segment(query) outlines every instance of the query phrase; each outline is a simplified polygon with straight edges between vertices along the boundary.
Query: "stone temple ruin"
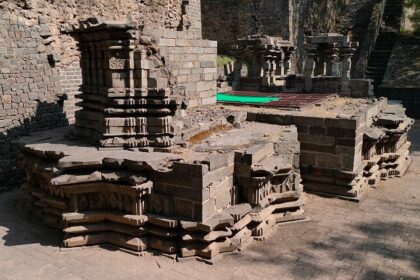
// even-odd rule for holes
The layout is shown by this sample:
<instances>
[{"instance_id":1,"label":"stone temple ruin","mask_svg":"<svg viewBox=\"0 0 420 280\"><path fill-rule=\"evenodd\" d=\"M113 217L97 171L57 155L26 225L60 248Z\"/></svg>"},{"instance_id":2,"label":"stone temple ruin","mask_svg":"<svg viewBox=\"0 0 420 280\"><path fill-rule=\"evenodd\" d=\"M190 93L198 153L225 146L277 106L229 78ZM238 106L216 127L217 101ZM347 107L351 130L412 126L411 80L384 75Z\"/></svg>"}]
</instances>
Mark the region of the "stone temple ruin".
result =
<instances>
[{"instance_id":1,"label":"stone temple ruin","mask_svg":"<svg viewBox=\"0 0 420 280\"><path fill-rule=\"evenodd\" d=\"M264 103L221 101L216 105L216 43L180 32L166 33L158 39L130 22L105 22L89 20L67 31L79 41L83 82L75 126L48 131L21 138L22 160L28 178L24 188L36 213L49 225L62 229L64 233L63 246L71 247L108 243L134 251L154 250L179 257L198 257L209 260L222 253L242 250L252 241L266 238L275 225L305 220L304 191L359 201L371 187L378 187L380 180L402 176L410 165L408 131L412 123L400 105L389 104L386 99L372 99L369 80L352 80L349 74L351 56L357 46L349 37L338 34L322 34L306 37L304 74L295 73L292 42L257 34L239 40L238 59L234 68L232 90L225 93L231 97L269 97L274 100ZM201 73L200 79L190 83L179 79L184 72L187 80L194 72ZM248 72L246 76L241 75L242 62L247 62ZM201 54L193 56L184 55L184 51Z\"/></svg>"},{"instance_id":2,"label":"stone temple ruin","mask_svg":"<svg viewBox=\"0 0 420 280\"><path fill-rule=\"evenodd\" d=\"M350 36L344 36L340 34L322 34L315 36L307 36L304 48L306 53L306 57L304 73L305 79L304 89L307 91L321 91L330 90L338 91L343 95L350 95L351 93L350 77L351 63L351 59L359 44L356 42L350 42Z\"/></svg>"},{"instance_id":3,"label":"stone temple ruin","mask_svg":"<svg viewBox=\"0 0 420 280\"><path fill-rule=\"evenodd\" d=\"M238 40L238 45L235 46L235 55L236 59L235 68L235 75L234 80L241 90L258 90L275 91L285 86L287 75L291 73L291 68L292 64L291 60L294 52L294 48L290 42L278 37L274 37L258 35L251 35ZM247 76L242 78L240 74L244 63L249 64Z\"/></svg>"},{"instance_id":4,"label":"stone temple ruin","mask_svg":"<svg viewBox=\"0 0 420 280\"><path fill-rule=\"evenodd\" d=\"M65 234L64 245L70 247L103 243L109 243L136 251L151 249L183 257L196 256L209 259L223 252L231 252L242 248L253 239L263 239L276 223L306 219L302 194L303 188L299 171L299 146L296 127L247 122L245 114L230 110L209 112L210 116L205 121L200 111L186 112L187 101L183 90L170 84L170 72L164 68L158 52L141 37L135 37L136 30L128 23L88 23L73 31L79 40L79 46L82 54L83 90L74 128L57 130L21 139L25 144L23 150L23 164L28 174L28 182L25 187L32 197L33 205L48 224L62 228ZM241 124L234 129L229 122Z\"/></svg>"}]
</instances>

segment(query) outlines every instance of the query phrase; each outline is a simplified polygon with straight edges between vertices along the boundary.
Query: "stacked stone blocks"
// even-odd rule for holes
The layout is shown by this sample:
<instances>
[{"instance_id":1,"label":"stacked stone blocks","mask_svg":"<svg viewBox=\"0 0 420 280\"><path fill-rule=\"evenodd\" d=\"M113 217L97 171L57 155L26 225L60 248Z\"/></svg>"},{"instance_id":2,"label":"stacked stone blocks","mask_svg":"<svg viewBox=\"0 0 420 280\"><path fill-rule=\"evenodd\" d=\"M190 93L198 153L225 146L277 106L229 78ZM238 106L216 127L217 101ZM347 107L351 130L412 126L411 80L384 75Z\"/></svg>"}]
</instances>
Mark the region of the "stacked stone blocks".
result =
<instances>
[{"instance_id":1,"label":"stacked stone blocks","mask_svg":"<svg viewBox=\"0 0 420 280\"><path fill-rule=\"evenodd\" d=\"M185 88L188 95L189 103L189 107L197 107L203 105L215 104L216 100L217 86L216 82L217 78L217 42L199 39L195 37L194 33L190 31L185 31L181 32L169 30L164 30L158 40L161 55L167 59L168 65L171 69L173 74L176 78L177 85ZM154 36L156 36L156 31L153 31Z\"/></svg>"}]
</instances>

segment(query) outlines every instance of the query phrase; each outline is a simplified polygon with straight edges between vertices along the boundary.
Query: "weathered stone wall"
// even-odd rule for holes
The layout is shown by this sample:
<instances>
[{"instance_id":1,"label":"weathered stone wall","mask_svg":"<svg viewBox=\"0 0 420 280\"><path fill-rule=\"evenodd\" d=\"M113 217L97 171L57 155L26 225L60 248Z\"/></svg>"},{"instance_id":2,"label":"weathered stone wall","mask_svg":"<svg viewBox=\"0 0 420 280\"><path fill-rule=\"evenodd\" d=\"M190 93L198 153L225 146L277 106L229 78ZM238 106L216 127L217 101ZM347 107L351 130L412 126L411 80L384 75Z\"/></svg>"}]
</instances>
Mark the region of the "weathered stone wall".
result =
<instances>
[{"instance_id":1,"label":"weathered stone wall","mask_svg":"<svg viewBox=\"0 0 420 280\"><path fill-rule=\"evenodd\" d=\"M79 63L73 63L73 64L63 68L59 70L61 90L63 97L63 109L66 115L69 124L74 124L75 120L75 113L78 108L76 105L77 100L75 95L79 93L79 90L82 83L82 74L81 69Z\"/></svg>"},{"instance_id":2,"label":"weathered stone wall","mask_svg":"<svg viewBox=\"0 0 420 280\"><path fill-rule=\"evenodd\" d=\"M297 47L296 53L297 61L297 71L301 72L303 61L303 48L304 34L308 32L336 32L345 34L351 32L355 41L360 42L361 46L358 53L353 58L353 72L358 78L362 78L368 55L374 44L381 20L384 0L363 0L359 1L339 0L327 0L323 1L309 0L265 0L261 1L251 0L234 1L230 0L202 0L203 38L219 41L219 53L229 53L230 46L235 43L236 39L245 35L261 33L272 36L280 36L293 41Z\"/></svg>"},{"instance_id":3,"label":"weathered stone wall","mask_svg":"<svg viewBox=\"0 0 420 280\"><path fill-rule=\"evenodd\" d=\"M322 32L335 32L345 34L351 33L353 40L359 42L360 46L353 58L352 76L356 78L362 78L370 51L373 49L378 32L381 24L385 0L362 0L358 1L340 0L328 0L324 1L308 0L294 0L294 7L295 27L294 32L295 42L297 46L298 70L300 70L302 65L302 46L304 38L304 33L309 32L315 33Z\"/></svg>"},{"instance_id":4,"label":"weathered stone wall","mask_svg":"<svg viewBox=\"0 0 420 280\"><path fill-rule=\"evenodd\" d=\"M279 36L288 39L290 34L289 17L289 0L239 0L202 0L203 35L204 39L217 40L219 44L219 52L224 53L228 52L232 44L235 44L236 39L247 35L259 33L272 36Z\"/></svg>"},{"instance_id":5,"label":"weathered stone wall","mask_svg":"<svg viewBox=\"0 0 420 280\"><path fill-rule=\"evenodd\" d=\"M61 93L60 88L59 70L48 60L48 52L49 46L45 46L43 37L44 29L43 25L28 26L23 18L8 14L2 14L0 21L0 154L0 191L8 182L12 185L15 180L22 179L22 174L16 171L17 152L11 141L16 137L34 130L43 129L67 124L59 98L57 93Z\"/></svg>"},{"instance_id":6,"label":"weathered stone wall","mask_svg":"<svg viewBox=\"0 0 420 280\"><path fill-rule=\"evenodd\" d=\"M198 39L194 37L195 32L178 32L169 30L165 30L159 40L160 51L162 56L167 58L167 63L176 79L177 85L185 88L189 101L189 107L194 107L216 103L217 79L217 70L216 66L217 52L217 42Z\"/></svg>"},{"instance_id":7,"label":"weathered stone wall","mask_svg":"<svg viewBox=\"0 0 420 280\"><path fill-rule=\"evenodd\" d=\"M402 40L395 45L389 62L388 63L387 70L383 81L381 87L393 88L397 87L406 88L420 88L420 40Z\"/></svg>"},{"instance_id":8,"label":"weathered stone wall","mask_svg":"<svg viewBox=\"0 0 420 280\"><path fill-rule=\"evenodd\" d=\"M383 96L395 100L401 100L404 106L407 110L407 114L411 117L420 118L420 40L407 38L405 39L402 38L394 47L392 54L388 63L386 72L381 86L377 89L376 96Z\"/></svg>"},{"instance_id":9,"label":"weathered stone wall","mask_svg":"<svg viewBox=\"0 0 420 280\"><path fill-rule=\"evenodd\" d=\"M202 38L202 25L201 4L201 0L189 0L189 3L186 8L186 13L191 25L189 29L190 30L195 32L198 38Z\"/></svg>"}]
</instances>

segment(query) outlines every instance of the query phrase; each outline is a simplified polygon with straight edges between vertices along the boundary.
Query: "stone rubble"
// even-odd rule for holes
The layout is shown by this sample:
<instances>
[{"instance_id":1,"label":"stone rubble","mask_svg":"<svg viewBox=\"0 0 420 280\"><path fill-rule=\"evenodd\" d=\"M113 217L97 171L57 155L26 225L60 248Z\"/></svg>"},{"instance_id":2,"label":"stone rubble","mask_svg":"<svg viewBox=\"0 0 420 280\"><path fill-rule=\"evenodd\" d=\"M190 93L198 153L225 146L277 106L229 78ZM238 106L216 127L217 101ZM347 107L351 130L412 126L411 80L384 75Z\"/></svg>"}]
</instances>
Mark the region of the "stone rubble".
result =
<instances>
[{"instance_id":1,"label":"stone rubble","mask_svg":"<svg viewBox=\"0 0 420 280\"><path fill-rule=\"evenodd\" d=\"M411 163L411 159L409 155L409 149L411 144L408 140L407 135L408 131L414 123L414 120L406 117L404 108L400 105L388 105L375 119L374 123L370 129L366 131L364 136L363 151L363 156L367 164L365 168L365 175L368 179L368 183L373 187L377 187L380 180L386 180L387 178L400 177L404 175Z\"/></svg>"}]
</instances>

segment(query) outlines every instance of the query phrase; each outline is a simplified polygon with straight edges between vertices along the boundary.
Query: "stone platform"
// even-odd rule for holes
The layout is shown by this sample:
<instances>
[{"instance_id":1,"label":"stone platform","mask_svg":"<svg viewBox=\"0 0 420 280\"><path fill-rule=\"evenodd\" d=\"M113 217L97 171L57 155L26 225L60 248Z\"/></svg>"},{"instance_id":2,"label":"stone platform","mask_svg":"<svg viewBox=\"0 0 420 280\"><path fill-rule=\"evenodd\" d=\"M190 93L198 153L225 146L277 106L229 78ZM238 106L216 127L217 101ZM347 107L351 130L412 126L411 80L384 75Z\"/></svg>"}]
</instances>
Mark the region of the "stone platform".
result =
<instances>
[{"instance_id":1,"label":"stone platform","mask_svg":"<svg viewBox=\"0 0 420 280\"><path fill-rule=\"evenodd\" d=\"M68 247L108 243L135 251L154 250L183 257L198 256L209 260L221 253L241 250L254 239L263 240L275 224L305 219L306 213L303 207L302 187L299 170L299 145L296 126L282 126L258 123L243 122L235 127L228 124L218 128L217 132L194 137L182 147L176 146L159 153L156 149L135 148L123 150L92 147L84 143L66 139L67 129L54 130L20 139L23 146L23 164L29 180L24 189L29 195L35 213L50 225L65 230L64 245Z\"/></svg>"},{"instance_id":2,"label":"stone platform","mask_svg":"<svg viewBox=\"0 0 420 280\"><path fill-rule=\"evenodd\" d=\"M281 125L296 125L298 132L298 139L300 143L300 168L303 180L305 191L357 201L362 199L366 190L370 187L377 187L380 180L385 180L389 177L402 176L410 164L409 148L411 144L407 139L407 133L413 124L413 120L407 117L401 104L394 104L385 99L375 100L354 98L330 97L310 106L294 111L271 108L257 108L249 106L224 106L224 108L234 111L247 112L246 117L248 121Z\"/></svg>"}]
</instances>

